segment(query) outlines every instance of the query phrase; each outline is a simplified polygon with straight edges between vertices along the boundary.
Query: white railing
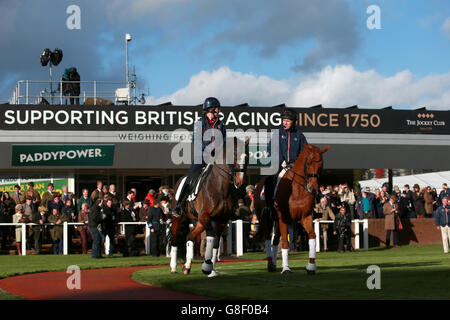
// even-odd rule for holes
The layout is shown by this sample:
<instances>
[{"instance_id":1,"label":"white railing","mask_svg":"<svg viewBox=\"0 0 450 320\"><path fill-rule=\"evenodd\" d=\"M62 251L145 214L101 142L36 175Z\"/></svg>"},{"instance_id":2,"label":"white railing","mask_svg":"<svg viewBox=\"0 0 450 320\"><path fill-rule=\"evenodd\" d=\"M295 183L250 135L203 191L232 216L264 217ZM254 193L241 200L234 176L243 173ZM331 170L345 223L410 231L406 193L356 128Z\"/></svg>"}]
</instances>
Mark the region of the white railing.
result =
<instances>
[{"instance_id":1,"label":"white railing","mask_svg":"<svg viewBox=\"0 0 450 320\"><path fill-rule=\"evenodd\" d=\"M26 255L26 243L27 239L26 226L53 226L56 224L48 223L43 224L27 223L0 223L0 226L21 226L22 230L22 236L21 247L22 255ZM83 226L86 224L82 223L64 222L63 225L63 255L68 255L68 226L71 225L75 226L78 225ZM133 224L137 225L141 225L146 224L145 241L145 250L147 255L150 254L150 228L146 222L118 222L119 225ZM109 236L107 236L104 243L105 249L105 253L108 254L109 252L109 240L110 242Z\"/></svg>"},{"instance_id":2,"label":"white railing","mask_svg":"<svg viewBox=\"0 0 450 320\"><path fill-rule=\"evenodd\" d=\"M231 221L230 220L228 224L227 245L227 254L230 255L232 254L233 245L233 229L232 225L235 224L236 226L236 240L235 245L236 253L236 257L243 256L244 231L243 226L244 223L250 223L247 221L240 220Z\"/></svg>"},{"instance_id":3,"label":"white railing","mask_svg":"<svg viewBox=\"0 0 450 320\"><path fill-rule=\"evenodd\" d=\"M93 98L94 105L98 104L96 99L100 98L112 101L115 104L117 104L116 97L116 90L120 87L128 88L126 82L104 81L61 81L29 80L19 80L16 85L9 101L10 104L37 104L41 102L44 97L50 104L64 104L65 99L75 98L79 98L82 105L85 102L87 98ZM80 96L68 96L63 93L63 88L66 83L80 83ZM136 94L134 91L133 96L129 97L130 104L136 102ZM51 91L44 87L50 84L58 89Z\"/></svg>"},{"instance_id":4,"label":"white railing","mask_svg":"<svg viewBox=\"0 0 450 320\"><path fill-rule=\"evenodd\" d=\"M228 225L227 244L227 254L231 256L233 248L234 247L236 251L236 256L243 256L244 242L244 223L248 225L248 221L239 220L229 221ZM363 245L365 250L367 251L369 242L368 231L368 219L361 220L357 219L351 221L354 223L355 243L355 249L360 249L360 224L363 224ZM121 234L125 234L123 227L128 224L141 225L145 225L145 250L147 255L150 254L150 228L146 222L120 222L117 224L121 225ZM22 255L26 255L26 226L39 225L32 223L0 223L0 226L22 226ZM84 223L79 223L63 222L63 254L68 255L68 225L84 225ZM334 221L329 220L325 221L313 221L316 238L316 252L320 252L320 223L334 223ZM105 253L109 254L109 237L107 236L104 243L105 249ZM233 224L236 225L236 240L233 244ZM55 225L53 224L47 223L39 226Z\"/></svg>"},{"instance_id":5,"label":"white railing","mask_svg":"<svg viewBox=\"0 0 450 320\"><path fill-rule=\"evenodd\" d=\"M369 237L368 236L368 219L358 220L360 219L351 220L353 224L354 222L355 245L355 250L361 249L360 248L360 225L362 222L363 226L363 242L364 250L368 250ZM319 228L320 223L333 223L335 222L331 220L319 221L313 220L314 225L314 229L316 236L316 252L320 252L320 226Z\"/></svg>"}]
</instances>

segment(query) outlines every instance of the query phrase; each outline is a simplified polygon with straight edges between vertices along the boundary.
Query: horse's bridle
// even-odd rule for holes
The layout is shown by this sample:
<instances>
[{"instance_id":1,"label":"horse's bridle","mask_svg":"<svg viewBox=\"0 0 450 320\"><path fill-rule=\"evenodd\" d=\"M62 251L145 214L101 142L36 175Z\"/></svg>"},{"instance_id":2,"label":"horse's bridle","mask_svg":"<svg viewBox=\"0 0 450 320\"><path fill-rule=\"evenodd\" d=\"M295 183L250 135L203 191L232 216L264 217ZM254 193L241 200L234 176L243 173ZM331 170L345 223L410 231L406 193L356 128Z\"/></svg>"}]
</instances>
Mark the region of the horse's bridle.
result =
<instances>
[{"instance_id":1,"label":"horse's bridle","mask_svg":"<svg viewBox=\"0 0 450 320\"><path fill-rule=\"evenodd\" d=\"M314 178L318 179L320 174L316 173L308 173L307 171L307 167L313 163L315 162L319 162L322 160L314 160L309 156L311 155L307 154L307 158L305 162L304 163L304 171L306 174L306 176L300 174L292 170L292 167L288 169L288 172L292 172L293 176L291 181L297 183L303 187L309 192L312 193L313 191L315 192L317 191L313 190L309 183L309 178ZM295 179L295 176L298 176L303 179L306 183L306 185L302 183ZM309 164L308 162L309 159Z\"/></svg>"},{"instance_id":2,"label":"horse's bridle","mask_svg":"<svg viewBox=\"0 0 450 320\"><path fill-rule=\"evenodd\" d=\"M230 171L228 171L224 169L219 166L215 166L219 169L226 174L231 177L230 184L232 183L235 187L236 186L235 181L235 173L240 172L241 172L245 173L247 168L247 167L246 163L243 168L237 168L233 167Z\"/></svg>"}]
</instances>

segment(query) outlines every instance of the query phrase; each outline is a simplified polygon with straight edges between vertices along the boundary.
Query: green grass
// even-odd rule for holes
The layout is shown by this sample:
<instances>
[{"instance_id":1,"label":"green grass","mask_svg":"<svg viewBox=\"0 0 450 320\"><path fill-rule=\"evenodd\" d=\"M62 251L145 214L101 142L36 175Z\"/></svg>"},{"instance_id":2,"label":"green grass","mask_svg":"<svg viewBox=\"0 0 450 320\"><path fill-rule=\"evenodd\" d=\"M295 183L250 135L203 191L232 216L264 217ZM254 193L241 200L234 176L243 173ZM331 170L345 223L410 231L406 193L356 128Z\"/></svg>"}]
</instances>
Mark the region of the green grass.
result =
<instances>
[{"instance_id":1,"label":"green grass","mask_svg":"<svg viewBox=\"0 0 450 320\"><path fill-rule=\"evenodd\" d=\"M373 248L367 252L341 253L333 252L317 253L317 274L309 277L304 270L307 263L307 252L290 254L290 264L293 274L282 275L278 272L269 274L266 270L266 262L218 263L217 268L220 276L211 280L201 273L201 265L194 265L190 275L184 276L181 272L175 275L169 274L168 268L157 268L138 271L132 277L137 281L175 290L220 299L348 299L450 299L450 256L444 254L441 245L430 246L407 246L395 249ZM367 280L370 275L366 273L369 265L378 265L381 270L381 290L369 290L366 285ZM248 259L264 259L265 253L253 253L243 256ZM278 259L278 268L281 264L281 259Z\"/></svg>"}]
</instances>

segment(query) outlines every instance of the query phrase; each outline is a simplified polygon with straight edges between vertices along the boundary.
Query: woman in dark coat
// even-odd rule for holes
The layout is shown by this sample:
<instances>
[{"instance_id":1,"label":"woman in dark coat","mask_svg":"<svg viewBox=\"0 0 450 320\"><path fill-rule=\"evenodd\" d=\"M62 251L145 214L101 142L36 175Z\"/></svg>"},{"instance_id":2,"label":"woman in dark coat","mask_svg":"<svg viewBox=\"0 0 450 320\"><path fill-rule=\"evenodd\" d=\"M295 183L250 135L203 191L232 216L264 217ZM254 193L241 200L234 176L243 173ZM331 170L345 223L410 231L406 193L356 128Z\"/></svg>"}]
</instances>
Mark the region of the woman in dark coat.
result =
<instances>
[{"instance_id":1,"label":"woman in dark coat","mask_svg":"<svg viewBox=\"0 0 450 320\"><path fill-rule=\"evenodd\" d=\"M424 203L425 203L424 199L423 194L420 190L420 188L418 184L415 184L413 190L414 188L413 197L413 202L417 218L424 218L425 212Z\"/></svg>"}]
</instances>

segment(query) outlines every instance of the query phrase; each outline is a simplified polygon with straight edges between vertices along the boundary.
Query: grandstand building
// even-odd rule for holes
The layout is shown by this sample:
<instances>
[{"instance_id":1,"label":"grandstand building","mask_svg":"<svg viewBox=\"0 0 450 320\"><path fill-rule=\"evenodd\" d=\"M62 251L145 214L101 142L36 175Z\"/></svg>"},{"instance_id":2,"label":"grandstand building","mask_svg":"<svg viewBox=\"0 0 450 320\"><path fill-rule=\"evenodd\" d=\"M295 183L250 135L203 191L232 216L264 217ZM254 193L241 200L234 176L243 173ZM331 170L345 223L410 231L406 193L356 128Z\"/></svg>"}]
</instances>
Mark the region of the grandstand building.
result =
<instances>
[{"instance_id":1,"label":"grandstand building","mask_svg":"<svg viewBox=\"0 0 450 320\"><path fill-rule=\"evenodd\" d=\"M201 107L168 104L154 106L146 105L61 105L3 104L0 113L0 144L3 155L0 159L1 190L7 190L16 182L57 180L69 184L69 188L78 194L85 187L93 189L98 178L107 184L115 183L120 194L135 186L144 196L148 189L165 185L174 186L178 178L187 172L190 163L174 163L172 154L179 143L191 144L193 123L200 115ZM324 108L320 105L307 108L297 108L299 115L299 126L303 131L309 143L323 147L330 144L330 150L324 154L324 169L320 183L351 183L356 180L363 180L362 170L373 168L394 169L417 169L429 171L449 170L450 112L423 109L409 110L397 110L390 107L382 109L361 109L356 106L348 108ZM280 114L285 106L260 107L243 105L223 107L221 116L227 129L258 133L258 137L266 137L281 125ZM261 139L250 147L251 164L249 171L249 183L256 183L260 177L260 167L270 165L266 150L267 139Z\"/></svg>"}]
</instances>

